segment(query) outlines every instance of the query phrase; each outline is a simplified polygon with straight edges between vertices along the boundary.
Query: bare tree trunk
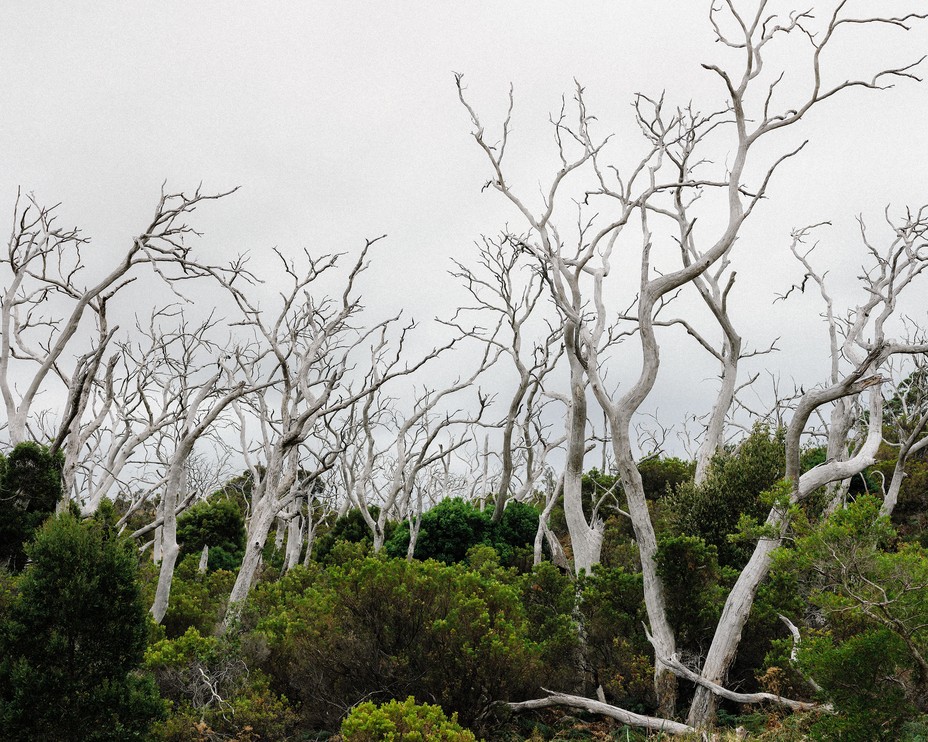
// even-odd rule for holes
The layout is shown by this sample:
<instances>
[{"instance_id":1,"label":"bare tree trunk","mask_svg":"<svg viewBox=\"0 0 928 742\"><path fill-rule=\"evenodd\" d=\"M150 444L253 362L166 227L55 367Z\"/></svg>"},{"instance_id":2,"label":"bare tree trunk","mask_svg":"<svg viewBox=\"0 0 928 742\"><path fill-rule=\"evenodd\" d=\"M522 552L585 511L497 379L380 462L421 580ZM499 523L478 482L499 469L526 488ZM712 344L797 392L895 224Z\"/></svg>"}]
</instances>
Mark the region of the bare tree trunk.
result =
<instances>
[{"instance_id":1,"label":"bare tree trunk","mask_svg":"<svg viewBox=\"0 0 928 742\"><path fill-rule=\"evenodd\" d=\"M568 356L571 372L570 385L571 389L570 404L567 416L567 453L563 481L563 499L565 516L571 543L575 573L590 572L593 565L600 561L604 524L597 518L591 525L584 511L582 499L582 487L583 465L586 448L587 407L584 372L576 353L570 352ZM569 324L565 329L565 334L573 332Z\"/></svg>"},{"instance_id":2,"label":"bare tree trunk","mask_svg":"<svg viewBox=\"0 0 928 742\"><path fill-rule=\"evenodd\" d=\"M169 474L161 505L163 509L164 520L160 530L162 535L161 544L161 563L155 597L151 610L155 623L161 623L168 609L172 582L175 566L180 549L177 541L175 508L184 478L183 464L174 464Z\"/></svg>"},{"instance_id":3,"label":"bare tree trunk","mask_svg":"<svg viewBox=\"0 0 928 742\"><path fill-rule=\"evenodd\" d=\"M800 477L798 473L799 447L800 437L809 415L818 406L827 402L828 393L840 392L840 387L850 388L855 379L849 378L828 390L807 393L803 401L809 400L804 410L802 402L787 435L787 475L795 484L790 500L793 504L804 499L820 486L848 477L872 464L882 438L882 395L878 387L870 392L870 419L867 440L851 460L829 462L813 469ZM761 538L727 598L700 675L711 683L724 685L728 670L737 653L743 628L749 617L758 588L768 574L773 553L781 542L781 537L773 538ZM688 714L688 723L697 727L709 726L714 721L718 698L706 686L698 686ZM781 535L786 523L785 513L776 505L767 517L766 525ZM873 385L873 378L863 384Z\"/></svg>"},{"instance_id":4,"label":"bare tree trunk","mask_svg":"<svg viewBox=\"0 0 928 742\"><path fill-rule=\"evenodd\" d=\"M204 544L201 554L198 566L198 572L202 574L207 572L208 567L209 549L208 545Z\"/></svg>"},{"instance_id":5,"label":"bare tree trunk","mask_svg":"<svg viewBox=\"0 0 928 742\"><path fill-rule=\"evenodd\" d=\"M229 597L229 604L225 623L226 628L230 618L237 618L243 604L249 593L262 560L262 553L276 514L275 504L272 497L265 497L258 502L248 523L246 535L246 548L242 563Z\"/></svg>"},{"instance_id":6,"label":"bare tree trunk","mask_svg":"<svg viewBox=\"0 0 928 742\"><path fill-rule=\"evenodd\" d=\"M738 363L741 351L740 346L740 336L736 348L727 339L723 351L723 367L719 392L711 412L706 434L698 449L696 459L695 482L698 486L704 482L712 459L723 443L724 424L735 397L738 368Z\"/></svg>"},{"instance_id":7,"label":"bare tree trunk","mask_svg":"<svg viewBox=\"0 0 928 742\"><path fill-rule=\"evenodd\" d=\"M282 571L285 573L295 566L300 563L300 557L302 553L303 545L303 528L302 505L302 498L298 498L294 504L294 511L288 522L286 548L285 557Z\"/></svg>"}]
</instances>

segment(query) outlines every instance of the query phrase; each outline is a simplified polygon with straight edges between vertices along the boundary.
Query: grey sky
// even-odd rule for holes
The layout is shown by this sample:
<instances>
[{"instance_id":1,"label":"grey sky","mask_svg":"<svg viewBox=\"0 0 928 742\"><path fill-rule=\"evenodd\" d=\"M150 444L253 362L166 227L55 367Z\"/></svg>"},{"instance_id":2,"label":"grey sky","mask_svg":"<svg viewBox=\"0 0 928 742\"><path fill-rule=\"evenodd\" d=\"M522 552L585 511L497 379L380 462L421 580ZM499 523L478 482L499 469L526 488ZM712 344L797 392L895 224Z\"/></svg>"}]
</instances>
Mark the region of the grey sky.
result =
<instances>
[{"instance_id":1,"label":"grey sky","mask_svg":"<svg viewBox=\"0 0 928 742\"><path fill-rule=\"evenodd\" d=\"M604 130L620 131L618 142L635 136L628 103L636 89L656 95L665 87L672 102L701 101L707 110L722 97L718 81L698 64L719 59L706 18L707 1L679 0L592 2L298 2L0 3L0 163L0 209L10 209L19 184L45 202L63 202L63 218L82 227L102 252L124 243L150 216L163 179L172 188L219 190L241 185L240 193L197 214L195 225L206 233L201 247L212 256L249 250L260 263L271 249L354 250L368 237L389 234L376 260L368 293L388 311L404 305L419 318L441 313L455 293L445 271L450 257L468 256L474 239L516 217L498 194L479 190L488 174L454 90L452 70L464 73L471 94L489 124L502 117L509 81L517 92L512 166L528 189L550 175L548 114L579 79ZM770 311L771 296L801 274L787 259L789 228L830 218L836 221L833 253L838 281L842 264L853 272L860 259L856 243L846 241L857 212L877 221L884 205L918 205L928 199L924 186L928 163L924 124L928 110L928 86L905 83L886 93L852 92L817 111L787 142L813 139L806 153L786 169L771 191L772 205L746 234L736 260L743 281L737 297L760 344L804 321L807 330L784 346L788 357L775 363L786 370L818 332L814 298ZM833 68L865 72L880 61L908 61L924 54L928 34L923 26L917 33L880 35L865 49L850 42L836 51ZM663 390L672 409L683 405L679 382ZM695 367L707 379L713 366L701 358ZM812 375L822 356L816 351L804 369ZM676 370L695 366L686 358Z\"/></svg>"}]
</instances>

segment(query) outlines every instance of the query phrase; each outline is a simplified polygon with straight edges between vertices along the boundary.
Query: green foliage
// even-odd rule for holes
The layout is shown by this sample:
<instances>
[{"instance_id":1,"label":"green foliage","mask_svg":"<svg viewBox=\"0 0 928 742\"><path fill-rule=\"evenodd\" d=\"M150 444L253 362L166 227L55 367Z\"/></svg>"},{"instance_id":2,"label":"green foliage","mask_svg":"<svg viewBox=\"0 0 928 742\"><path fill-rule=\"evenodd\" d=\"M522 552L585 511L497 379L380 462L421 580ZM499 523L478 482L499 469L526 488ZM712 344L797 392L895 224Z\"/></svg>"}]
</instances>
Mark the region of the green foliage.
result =
<instances>
[{"instance_id":1,"label":"green foliage","mask_svg":"<svg viewBox=\"0 0 928 742\"><path fill-rule=\"evenodd\" d=\"M444 500L422 515L421 523L416 545L416 556L421 559L433 559L449 564L463 561L468 550L474 545L485 542L490 524L490 513L481 511L474 505L460 498L450 498ZM385 548L388 555L396 557L405 556L409 542L409 523L404 521L397 529Z\"/></svg>"},{"instance_id":2,"label":"green foliage","mask_svg":"<svg viewBox=\"0 0 928 742\"><path fill-rule=\"evenodd\" d=\"M386 700L411 693L436 700L445 708L459 713L464 723L470 723L494 700L532 694L544 676L539 645L527 638L528 626L515 575L480 557L481 568L399 559L369 558L315 572L295 570L276 585L258 586L243 619L266 648L263 665L279 691L301 702L304 721L312 728L337 729L340 708L370 698Z\"/></svg>"},{"instance_id":3,"label":"green foliage","mask_svg":"<svg viewBox=\"0 0 928 742\"><path fill-rule=\"evenodd\" d=\"M695 472L695 463L685 461L675 457L652 457L639 463L638 469L641 476L645 495L649 499L659 499L674 492L680 486L692 480Z\"/></svg>"},{"instance_id":4,"label":"green foliage","mask_svg":"<svg viewBox=\"0 0 928 742\"><path fill-rule=\"evenodd\" d=\"M338 563L330 558L330 553L335 545L340 541L369 544L373 544L373 537L370 528L367 524L360 509L354 508L336 520L331 529L317 538L314 547L314 559L324 562ZM379 508L375 505L370 505L369 510L371 516L375 521L379 516ZM385 537L388 541L394 530L394 523L388 523L385 529Z\"/></svg>"},{"instance_id":5,"label":"green foliage","mask_svg":"<svg viewBox=\"0 0 928 742\"><path fill-rule=\"evenodd\" d=\"M48 520L26 551L32 561L19 580L19 592L0 631L0 722L6 739L145 740L148 727L164 708L151 681L135 673L143 657L147 633L146 613L136 579L137 565L133 546L119 537L112 526L110 513L83 524L69 513Z\"/></svg>"},{"instance_id":6,"label":"green foliage","mask_svg":"<svg viewBox=\"0 0 928 742\"><path fill-rule=\"evenodd\" d=\"M480 544L489 545L496 549L504 564L511 565L519 560L521 550L534 540L538 522L538 512L533 506L514 501L509 502L499 523L494 526L490 510L482 511L475 505L459 498L448 498L423 514L416 544L415 556L419 559L433 559L449 564L463 561L471 547ZM385 545L386 554L396 557L406 556L410 537L408 522L403 522L397 528L392 537Z\"/></svg>"},{"instance_id":7,"label":"green foliage","mask_svg":"<svg viewBox=\"0 0 928 742\"><path fill-rule=\"evenodd\" d=\"M171 717L155 727L151 738L168 742L199 742L204 739L271 740L288 738L295 728L297 717L285 698L277 695L270 689L268 678L259 671L249 669L244 660L240 643L235 636L204 636L192 628L175 639L164 639L153 644L145 654L145 667L155 677L163 697L170 700L172 707Z\"/></svg>"},{"instance_id":8,"label":"green foliage","mask_svg":"<svg viewBox=\"0 0 928 742\"><path fill-rule=\"evenodd\" d=\"M234 572L224 570L208 571L202 574L198 570L199 558L197 554L189 554L181 559L173 576L170 605L162 623L168 637L175 637L184 633L188 628L193 627L204 633L211 633L223 614L235 577ZM152 574L152 584L156 584L157 576Z\"/></svg>"},{"instance_id":9,"label":"green foliage","mask_svg":"<svg viewBox=\"0 0 928 742\"><path fill-rule=\"evenodd\" d=\"M241 562L245 547L245 534L244 519L237 503L231 499L211 499L193 505L177 519L177 537L184 554L200 554L204 546L209 546L208 565L209 570L223 569L231 571L237 569Z\"/></svg>"},{"instance_id":10,"label":"green foliage","mask_svg":"<svg viewBox=\"0 0 928 742\"><path fill-rule=\"evenodd\" d=\"M596 565L590 575L585 575L580 584L580 612L585 633L585 664L596 685L602 684L608 699L626 708L643 710L653 702L653 665L650 658L653 653L643 631L644 612L642 579L640 574L632 574L620 568L607 568Z\"/></svg>"},{"instance_id":11,"label":"green foliage","mask_svg":"<svg viewBox=\"0 0 928 742\"><path fill-rule=\"evenodd\" d=\"M455 713L450 720L439 706L416 703L414 697L410 696L404 701L393 700L379 707L371 702L361 703L352 710L342 723L341 732L344 742L429 742L433 740L445 742L476 742L474 735L459 725Z\"/></svg>"},{"instance_id":12,"label":"green foliage","mask_svg":"<svg viewBox=\"0 0 928 742\"><path fill-rule=\"evenodd\" d=\"M769 499L764 497L783 476L785 467L784 431L774 434L766 427L758 425L734 452L724 451L715 456L702 486L689 483L682 483L671 498L669 519L672 527L679 534L697 536L716 548L720 565L742 569L754 545L743 540L733 540L728 537L745 530L745 517L759 523L765 519L770 506Z\"/></svg>"},{"instance_id":13,"label":"green foliage","mask_svg":"<svg viewBox=\"0 0 928 742\"><path fill-rule=\"evenodd\" d=\"M547 561L543 561L522 577L520 583L521 599L528 623L528 638L539 645L542 660L551 678L552 688L570 688L576 685L579 673L578 664L579 638L574 614L575 602L575 586L569 576Z\"/></svg>"},{"instance_id":14,"label":"green foliage","mask_svg":"<svg viewBox=\"0 0 928 742\"><path fill-rule=\"evenodd\" d=\"M533 506L522 502L510 501L503 513L501 520L490 532L490 545L499 552L502 564L513 566L518 566L520 552L524 552L527 546L533 544L538 526L539 514L537 509ZM531 568L530 561L527 568Z\"/></svg>"},{"instance_id":15,"label":"green foliage","mask_svg":"<svg viewBox=\"0 0 928 742\"><path fill-rule=\"evenodd\" d=\"M928 614L928 554L916 544L901 544L887 519L879 517L879 500L864 495L815 527L799 522L800 531L793 548L778 555L777 570L794 569L807 601L824 621L824 627L802 642L799 655L801 668L822 687L824 695L832 700L839 714L816 722L814 728L822 737L848 739L898 739L902 723L928 708L928 681L922 659L928 651L928 629L923 618Z\"/></svg>"},{"instance_id":16,"label":"green foliage","mask_svg":"<svg viewBox=\"0 0 928 742\"><path fill-rule=\"evenodd\" d=\"M721 573L718 561L716 547L695 536L664 537L659 543L656 560L659 574L666 590L668 619L676 634L678 645L693 650L707 650L720 614L725 591L720 588Z\"/></svg>"},{"instance_id":17,"label":"green foliage","mask_svg":"<svg viewBox=\"0 0 928 742\"><path fill-rule=\"evenodd\" d=\"M33 442L25 442L16 446L6 457L0 456L0 565L6 563L11 570L22 570L26 560L24 545L32 539L35 532L54 511L61 496L61 469L64 459L61 453L52 454L47 447Z\"/></svg>"},{"instance_id":18,"label":"green foliage","mask_svg":"<svg viewBox=\"0 0 928 742\"><path fill-rule=\"evenodd\" d=\"M799 660L803 670L821 685L827 695L835 704L838 714L825 716L813 726L813 731L825 739L837 739L863 742L898 739L901 725L914 714L903 688L891 680L900 664L905 662L905 648L898 636L885 629L877 629L859 634L837 644L831 636L812 637L802 643Z\"/></svg>"}]
</instances>

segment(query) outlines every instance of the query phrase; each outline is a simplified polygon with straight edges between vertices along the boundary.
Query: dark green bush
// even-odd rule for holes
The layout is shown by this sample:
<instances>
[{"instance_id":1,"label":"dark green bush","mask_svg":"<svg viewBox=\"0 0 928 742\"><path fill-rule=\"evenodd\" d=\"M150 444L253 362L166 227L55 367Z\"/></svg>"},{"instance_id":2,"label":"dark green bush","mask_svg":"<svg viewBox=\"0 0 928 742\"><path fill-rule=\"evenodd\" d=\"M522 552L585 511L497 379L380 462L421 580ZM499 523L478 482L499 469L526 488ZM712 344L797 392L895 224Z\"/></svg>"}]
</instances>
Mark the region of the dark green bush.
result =
<instances>
[{"instance_id":1,"label":"dark green bush","mask_svg":"<svg viewBox=\"0 0 928 742\"><path fill-rule=\"evenodd\" d=\"M762 523L766 517L771 504L764 495L783 477L785 468L784 431L773 433L765 426L759 426L733 451L722 451L715 456L703 484L698 487L691 482L682 483L676 489L668 504L668 518L674 531L679 534L699 537L716 548L719 565L740 569L745 565L753 548L751 541L733 540L729 537L739 531L739 522L743 517Z\"/></svg>"},{"instance_id":2,"label":"dark green bush","mask_svg":"<svg viewBox=\"0 0 928 742\"><path fill-rule=\"evenodd\" d=\"M585 634L584 661L585 669L591 676L594 687L601 684L609 701L634 710L652 710L654 701L652 680L653 674L652 650L643 631L643 623L646 619L641 575L627 572L621 568L607 568L595 565L591 574L584 577L580 585L580 608Z\"/></svg>"},{"instance_id":3,"label":"dark green bush","mask_svg":"<svg viewBox=\"0 0 928 742\"><path fill-rule=\"evenodd\" d=\"M106 512L84 524L68 513L48 520L26 551L32 561L19 582L19 592L0 628L0 722L5 740L65 739L74 740L144 740L151 722L163 713L163 705L150 679L136 673L143 656L147 634L147 615L136 579L137 559L134 546L118 536Z\"/></svg>"},{"instance_id":4,"label":"dark green bush","mask_svg":"<svg viewBox=\"0 0 928 742\"><path fill-rule=\"evenodd\" d=\"M24 548L44 521L53 513L62 495L61 480L61 470L63 459L62 453L52 454L47 447L33 442L25 442L18 445L5 457L0 454L0 566L6 565L9 569L18 571L25 565L26 555Z\"/></svg>"},{"instance_id":5,"label":"dark green bush","mask_svg":"<svg viewBox=\"0 0 928 742\"><path fill-rule=\"evenodd\" d=\"M221 637L202 635L193 627L180 637L157 641L145 653L145 667L156 679L162 695L172 703L171 717L154 727L152 739L167 742L198 742L205 739L231 739L247 741L288 739L296 728L297 716L285 699L271 691L267 676L246 664L238 637L230 633Z\"/></svg>"},{"instance_id":6,"label":"dark green bush","mask_svg":"<svg viewBox=\"0 0 928 742\"><path fill-rule=\"evenodd\" d=\"M491 546L497 550L503 564L526 566L521 558L527 546L533 543L538 523L538 511L533 506L515 501L509 502L499 523L492 524L492 513L488 510L482 511L475 505L458 498L448 498L423 514L416 544L415 557L422 560L433 559L449 564L463 561L471 547L480 544ZM386 554L393 557L402 557L406 555L410 538L408 521L399 524L391 539L385 545Z\"/></svg>"},{"instance_id":7,"label":"dark green bush","mask_svg":"<svg viewBox=\"0 0 928 742\"><path fill-rule=\"evenodd\" d=\"M471 724L493 700L533 696L544 677L541 647L528 638L529 628L514 575L484 560L480 568L400 559L369 558L313 573L300 569L275 584L258 586L244 620L255 623L255 635L266 647L263 664L278 691L301 703L304 721L309 728L337 729L344 709L366 699L385 700L413 695L434 700L444 708L458 713L465 724Z\"/></svg>"},{"instance_id":8,"label":"dark green bush","mask_svg":"<svg viewBox=\"0 0 928 742\"><path fill-rule=\"evenodd\" d=\"M231 499L210 499L193 505L178 518L177 527L177 538L184 554L200 554L204 546L209 547L208 558L208 569L213 570L220 569L233 571L238 568L244 555L245 541L245 532L244 519L237 503Z\"/></svg>"},{"instance_id":9,"label":"dark green bush","mask_svg":"<svg viewBox=\"0 0 928 742\"><path fill-rule=\"evenodd\" d=\"M330 559L330 553L337 542L341 541L353 543L373 544L373 537L371 531L359 509L353 508L343 516L337 519L331 528L316 539L314 547L313 556L317 561L337 563ZM394 531L395 524L389 521L385 528L385 539L389 540ZM380 510L376 505L370 505L368 510L374 520L378 519Z\"/></svg>"}]
</instances>

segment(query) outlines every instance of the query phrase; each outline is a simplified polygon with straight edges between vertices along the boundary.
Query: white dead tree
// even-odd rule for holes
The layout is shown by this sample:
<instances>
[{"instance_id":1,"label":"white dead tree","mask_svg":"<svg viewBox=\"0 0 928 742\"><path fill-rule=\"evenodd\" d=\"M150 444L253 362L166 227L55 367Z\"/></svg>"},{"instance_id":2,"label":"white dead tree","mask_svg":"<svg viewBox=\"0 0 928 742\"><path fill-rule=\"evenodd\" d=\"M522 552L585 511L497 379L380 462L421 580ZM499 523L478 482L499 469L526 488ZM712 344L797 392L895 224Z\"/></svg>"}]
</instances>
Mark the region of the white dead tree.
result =
<instances>
[{"instance_id":1,"label":"white dead tree","mask_svg":"<svg viewBox=\"0 0 928 742\"><path fill-rule=\"evenodd\" d=\"M179 551L176 530L176 508L187 482L186 474L188 462L193 452L196 442L206 433L226 407L250 390L241 382L230 387L218 384L225 373L221 368L211 377L197 380L196 385L191 378L183 378L178 390L178 405L185 413L173 451L166 457L167 469L164 475L165 484L161 496L162 523L161 530L161 562L156 593L151 612L156 623L160 623L168 608L174 569Z\"/></svg>"},{"instance_id":2,"label":"white dead tree","mask_svg":"<svg viewBox=\"0 0 928 742\"><path fill-rule=\"evenodd\" d=\"M360 465L360 471L354 475L350 495L372 533L374 551L378 552L383 546L387 520L398 515L406 510L420 473L466 444L470 427L481 421L490 400L475 387L476 380L499 356L488 347L470 377L457 379L442 389L424 388L415 393L408 412L403 412L397 399L384 404L382 400L375 406L373 397L365 400L361 406L357 444L360 449L354 460ZM440 405L453 396L466 392L476 388L476 404L474 409L440 410ZM453 432L459 427L466 431L458 436ZM380 510L375 514L370 507L375 503ZM374 383L382 387L377 373ZM378 447L377 438L387 441Z\"/></svg>"},{"instance_id":3,"label":"white dead tree","mask_svg":"<svg viewBox=\"0 0 928 742\"><path fill-rule=\"evenodd\" d=\"M537 415L536 403L540 401L540 392L545 378L553 371L561 354L551 349L559 346L560 332L548 331L546 340L533 339L538 333L531 323L538 323L541 310L539 303L546 288L542 275L520 250L514 248L504 236L498 242L483 238L475 270L455 260L456 270L451 274L462 282L474 301L474 305L460 308L449 323L464 335L475 338L494 348L510 359L517 375L516 385L499 426L502 432L500 447L501 468L496 486L493 523L499 522L514 486L519 451L523 453L527 464L525 480L532 480L531 420ZM460 322L472 313L481 318L492 317L493 331L464 327ZM522 441L517 440L522 432Z\"/></svg>"},{"instance_id":4,"label":"white dead tree","mask_svg":"<svg viewBox=\"0 0 928 742\"><path fill-rule=\"evenodd\" d=\"M180 313L176 304L154 310L145 326L137 321L132 340L115 341L118 350L104 378L96 381L90 401L94 415L73 432L77 459L72 477L75 498L84 512L93 512L104 497L111 496L115 487L136 494L120 524L125 522L162 483L160 476L151 481L152 473L146 463L161 437L172 434L168 429L182 417L176 404L174 383L175 355L182 357L180 339L184 333L201 335L209 330L213 323L208 321L196 328L187 327L182 334L176 327L166 330L165 325L173 325Z\"/></svg>"},{"instance_id":5,"label":"white dead tree","mask_svg":"<svg viewBox=\"0 0 928 742\"><path fill-rule=\"evenodd\" d=\"M906 475L906 465L909 460L928 446L928 371L924 358L921 358L908 376L895 387L895 392L891 400L887 403L885 415L887 427L892 431L891 435L892 439L887 441L896 451L897 456L889 484L883 483L883 494L884 498L880 511L881 516L892 516Z\"/></svg>"},{"instance_id":6,"label":"white dead tree","mask_svg":"<svg viewBox=\"0 0 928 742\"><path fill-rule=\"evenodd\" d=\"M842 340L839 364L833 361L828 386L803 393L786 431L786 482L788 489L783 500L772 508L765 523L766 535L761 538L727 598L711 644L699 674L706 683L700 684L690 709L689 722L694 725L705 725L713 719L719 694L712 687L724 685L729 667L733 661L758 588L768 574L773 551L779 546L788 526L788 508L807 499L814 491L849 479L873 464L883 437L883 399L881 370L893 356L926 353L928 344L895 341L888 335L902 293L928 264L928 247L923 238L925 227L924 210L914 215L908 213L901 223L891 224L895 236L882 251L873 246L863 231L865 247L874 266L860 276L865 300L847 314L840 331ZM853 455L840 455L804 473L799 469L802 447L810 416L821 408L843 400L852 400L867 390L867 416ZM848 439L852 426L839 418L843 452L848 450ZM823 278L810 270L806 261L807 270L827 298ZM805 229L794 234L794 253L797 239L807 234ZM829 314L834 307L828 299Z\"/></svg>"},{"instance_id":7,"label":"white dead tree","mask_svg":"<svg viewBox=\"0 0 928 742\"><path fill-rule=\"evenodd\" d=\"M790 250L805 271L802 282L786 293L785 298L794 288L802 292L810 281L817 287L825 306L824 317L828 327L831 364L830 382L836 383L841 374L841 368L844 360L860 363L868 343L877 342L886 336L885 324L895 311L900 293L928 267L925 233L928 216L924 208L915 213L908 213L900 222L893 222L887 212L886 220L895 237L882 249L872 244L862 217L858 217L860 235L872 264L860 277L867 299L842 317L836 313L833 297L827 285L825 272L814 268L810 258L818 243L804 249L811 234L825 224L795 230ZM848 435L860 414L850 399L839 399L832 407L827 428L826 460L846 459L854 452L849 449ZM829 484L829 501L825 511L829 513L843 505L850 483L849 479ZM904 446L903 464L914 439L909 446ZM913 348L921 347L921 343L909 343Z\"/></svg>"},{"instance_id":8,"label":"white dead tree","mask_svg":"<svg viewBox=\"0 0 928 742\"><path fill-rule=\"evenodd\" d=\"M54 447L65 452L65 475L71 480L85 440L81 421L96 383L106 385L113 361L103 362L106 349L117 328L107 326L106 307L125 286L139 277L146 268L171 286L205 274L190 256L189 236L196 234L184 219L202 202L216 199L228 194L204 195L199 190L192 195L162 192L152 219L96 280L84 285L82 277L87 268L84 252L90 242L76 229L59 228L54 208L43 207L32 197L17 196L12 233L6 249L0 256L0 267L4 272L0 305L0 391L6 414L6 435L11 446L41 434L33 425L40 412L38 398L63 399L56 405ZM86 337L90 315L95 318L96 332Z\"/></svg>"},{"instance_id":9,"label":"white dead tree","mask_svg":"<svg viewBox=\"0 0 928 742\"><path fill-rule=\"evenodd\" d=\"M766 0L743 4L732 1L710 7L709 18L719 43L741 56L735 72L716 65L703 65L721 80L729 102L726 108L704 115L689 109L666 110L663 101L637 97L636 116L646 143L645 154L625 170L603 163L607 140L594 142L581 88L576 89L577 119L571 126L564 111L553 120L561 166L544 190L537 208L514 191L502 167L510 132L508 115L498 141L490 140L474 108L466 101L460 76L456 77L461 99L470 116L476 141L491 165L490 186L504 195L525 221L531 233L519 242L541 262L564 321L574 412L568 443L568 461L565 471L565 508L578 460L582 467L582 448L575 443L585 435L578 414L584 408L586 380L607 418L615 462L627 501L642 564L645 603L655 650L655 687L661 716L672 716L676 700L675 638L667 618L666 597L656 566L657 543L631 438L632 420L654 388L661 357L656 315L675 292L693 283L729 255L746 221L766 196L769 184L781 165L801 151L805 144L770 155L775 133L797 124L814 107L848 88L880 89L901 78L914 78L913 64L883 69L871 77L828 83L822 71L825 54L842 30L879 24L905 30L925 13L863 18L850 16L842 1L818 24L809 11L780 15L769 10ZM834 384L804 395L790 425L787 476L793 491L788 497L797 502L816 488L859 472L871 462L881 435L877 422L881 414L880 377L872 373L891 351L879 345ZM634 310L641 365L639 375L617 396L606 383L603 350L612 336L614 315L607 306L605 284L626 234L638 242L636 274L640 276ZM867 439L850 460L831 462L799 477L799 445L809 417L818 407L870 389L870 426ZM723 685L758 586L767 573L770 555L779 542L779 536L762 540L728 598L709 653L700 674L709 684ZM708 246L673 270L657 265L658 245L668 225L680 227L673 198L698 190L726 214L719 227L706 219L700 241ZM556 223L556 208L569 197L568 175L589 168L595 185L587 191L582 204L598 205L607 215L580 216L576 237L568 241ZM776 45L789 48L790 61L806 59L806 93L788 92L780 84L791 71L771 72L764 67L767 54ZM710 687L699 685L690 713L690 726L699 727L712 723L716 697ZM597 533L580 530L573 549L583 554L594 550ZM725 168L713 167L711 153L726 135L729 142ZM766 524L775 532L784 525L785 512L777 507Z\"/></svg>"},{"instance_id":10,"label":"white dead tree","mask_svg":"<svg viewBox=\"0 0 928 742\"><path fill-rule=\"evenodd\" d=\"M241 450L250 472L252 489L243 562L229 597L229 606L224 625L235 615L248 594L260 564L266 539L278 515L290 507L301 488L308 485L336 464L338 449L314 452L315 469L306 469L307 458L302 450L306 441L319 432L317 440L327 440L322 433L331 417L348 408L397 376L410 375L444 349L438 348L413 364L402 361L407 327L391 347L387 331L396 319L383 320L366 329L355 327L363 306L356 292L359 277L367 267L368 250L379 238L368 241L349 273L337 298L320 295L324 275L335 271L338 255L315 258L305 253L305 269L278 253L286 279L279 293L279 305L268 314L247 293L218 277L233 297L243 317L239 323L255 334L255 353L251 359L238 358L238 372L249 387L265 387L264 391L232 404L239 419ZM346 378L366 349L383 371L373 381L368 373Z\"/></svg>"}]
</instances>

